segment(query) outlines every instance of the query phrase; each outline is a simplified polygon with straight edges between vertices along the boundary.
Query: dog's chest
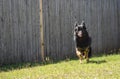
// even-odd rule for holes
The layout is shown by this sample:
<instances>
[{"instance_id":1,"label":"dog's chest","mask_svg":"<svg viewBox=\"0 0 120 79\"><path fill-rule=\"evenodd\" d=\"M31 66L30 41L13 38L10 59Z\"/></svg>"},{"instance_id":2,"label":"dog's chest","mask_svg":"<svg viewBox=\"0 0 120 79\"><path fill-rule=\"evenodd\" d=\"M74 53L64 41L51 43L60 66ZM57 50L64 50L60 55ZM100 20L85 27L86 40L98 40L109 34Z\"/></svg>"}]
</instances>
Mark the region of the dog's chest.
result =
<instances>
[{"instance_id":1,"label":"dog's chest","mask_svg":"<svg viewBox=\"0 0 120 79\"><path fill-rule=\"evenodd\" d=\"M80 37L76 38L76 41L77 47L85 47L89 45L89 37L79 38Z\"/></svg>"}]
</instances>

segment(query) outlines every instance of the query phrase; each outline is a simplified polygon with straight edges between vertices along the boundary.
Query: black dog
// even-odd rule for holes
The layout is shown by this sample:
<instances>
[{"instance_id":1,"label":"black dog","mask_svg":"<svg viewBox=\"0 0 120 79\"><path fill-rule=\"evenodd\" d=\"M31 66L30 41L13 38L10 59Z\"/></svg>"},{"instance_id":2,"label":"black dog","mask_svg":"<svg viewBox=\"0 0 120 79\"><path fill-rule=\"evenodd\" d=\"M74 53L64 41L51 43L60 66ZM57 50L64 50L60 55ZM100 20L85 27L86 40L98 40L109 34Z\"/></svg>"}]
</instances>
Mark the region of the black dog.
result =
<instances>
[{"instance_id":1,"label":"black dog","mask_svg":"<svg viewBox=\"0 0 120 79\"><path fill-rule=\"evenodd\" d=\"M76 47L76 53L80 60L80 63L82 63L83 58L86 58L87 62L89 61L89 57L91 56L91 38L90 38L88 33L86 29L86 27L84 21L80 24L80 25L76 23L75 22L74 29L74 36Z\"/></svg>"}]
</instances>

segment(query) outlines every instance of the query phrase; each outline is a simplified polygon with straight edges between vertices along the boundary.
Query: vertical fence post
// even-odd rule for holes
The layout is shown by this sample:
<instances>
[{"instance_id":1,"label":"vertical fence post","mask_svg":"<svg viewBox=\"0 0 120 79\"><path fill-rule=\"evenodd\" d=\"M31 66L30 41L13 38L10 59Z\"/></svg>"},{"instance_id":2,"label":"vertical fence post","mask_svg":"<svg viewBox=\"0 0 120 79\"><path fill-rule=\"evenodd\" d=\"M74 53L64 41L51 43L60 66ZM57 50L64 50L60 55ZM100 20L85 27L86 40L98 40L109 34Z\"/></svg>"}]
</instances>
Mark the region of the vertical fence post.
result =
<instances>
[{"instance_id":1,"label":"vertical fence post","mask_svg":"<svg viewBox=\"0 0 120 79\"><path fill-rule=\"evenodd\" d=\"M40 2L39 6L40 4L40 38L41 44L40 42L41 50L41 55L43 63L44 61L44 39L43 26L43 11L42 4L42 0L38 1Z\"/></svg>"}]
</instances>

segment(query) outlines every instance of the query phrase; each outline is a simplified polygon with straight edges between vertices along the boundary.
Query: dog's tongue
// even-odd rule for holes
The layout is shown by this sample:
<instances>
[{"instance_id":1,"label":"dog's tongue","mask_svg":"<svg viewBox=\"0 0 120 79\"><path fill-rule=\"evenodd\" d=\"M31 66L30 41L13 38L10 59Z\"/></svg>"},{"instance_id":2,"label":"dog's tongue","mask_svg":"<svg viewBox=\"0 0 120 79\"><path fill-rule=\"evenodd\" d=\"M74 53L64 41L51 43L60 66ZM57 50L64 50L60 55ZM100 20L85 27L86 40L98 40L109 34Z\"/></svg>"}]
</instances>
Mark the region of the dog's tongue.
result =
<instances>
[{"instance_id":1,"label":"dog's tongue","mask_svg":"<svg viewBox=\"0 0 120 79\"><path fill-rule=\"evenodd\" d=\"M82 31L79 31L78 34L79 37L82 37Z\"/></svg>"}]
</instances>

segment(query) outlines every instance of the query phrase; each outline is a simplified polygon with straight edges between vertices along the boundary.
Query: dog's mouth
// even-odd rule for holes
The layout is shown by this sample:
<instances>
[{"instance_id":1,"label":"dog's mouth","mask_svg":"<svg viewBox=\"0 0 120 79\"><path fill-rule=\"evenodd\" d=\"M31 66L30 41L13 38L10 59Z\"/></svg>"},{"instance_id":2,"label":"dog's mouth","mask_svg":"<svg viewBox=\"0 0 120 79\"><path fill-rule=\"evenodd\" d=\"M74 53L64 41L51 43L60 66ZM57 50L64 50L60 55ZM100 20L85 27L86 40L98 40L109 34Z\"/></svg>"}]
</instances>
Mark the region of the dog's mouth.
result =
<instances>
[{"instance_id":1,"label":"dog's mouth","mask_svg":"<svg viewBox=\"0 0 120 79\"><path fill-rule=\"evenodd\" d=\"M83 37L82 31L78 31L78 34L76 34L80 37Z\"/></svg>"}]
</instances>

